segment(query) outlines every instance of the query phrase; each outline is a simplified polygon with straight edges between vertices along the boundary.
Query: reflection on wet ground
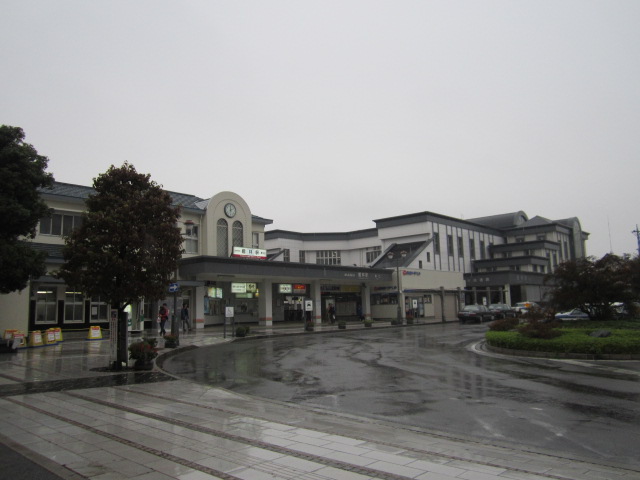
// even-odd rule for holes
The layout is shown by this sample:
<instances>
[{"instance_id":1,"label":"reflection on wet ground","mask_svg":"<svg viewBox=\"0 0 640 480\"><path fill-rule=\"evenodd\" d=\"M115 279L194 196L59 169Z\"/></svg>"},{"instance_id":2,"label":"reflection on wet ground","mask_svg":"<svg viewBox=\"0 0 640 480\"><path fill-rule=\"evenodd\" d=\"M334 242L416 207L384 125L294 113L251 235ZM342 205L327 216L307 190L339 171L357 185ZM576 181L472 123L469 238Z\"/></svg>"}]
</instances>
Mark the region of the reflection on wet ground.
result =
<instances>
[{"instance_id":1,"label":"reflection on wet ground","mask_svg":"<svg viewBox=\"0 0 640 480\"><path fill-rule=\"evenodd\" d=\"M340 412L367 416L418 427L522 443L545 448L618 459L624 463L640 464L635 451L640 420L637 403L640 398L640 376L636 374L607 374L606 368L595 371L584 365L540 359L509 359L480 355L463 348L470 342L481 338L487 327L448 325L397 330L345 332L339 334L315 335L248 340L196 350L167 359L163 367L170 373L199 382L276 400L326 408ZM625 369L637 368L637 363Z\"/></svg>"},{"instance_id":2,"label":"reflection on wet ground","mask_svg":"<svg viewBox=\"0 0 640 480\"><path fill-rule=\"evenodd\" d=\"M130 385L145 383L152 383L170 381L175 380L171 376L158 372L149 371L151 372L130 372L90 378L71 379L31 382L9 385L3 385L0 391L0 397L6 397L15 395L83 389L100 387Z\"/></svg>"}]
</instances>

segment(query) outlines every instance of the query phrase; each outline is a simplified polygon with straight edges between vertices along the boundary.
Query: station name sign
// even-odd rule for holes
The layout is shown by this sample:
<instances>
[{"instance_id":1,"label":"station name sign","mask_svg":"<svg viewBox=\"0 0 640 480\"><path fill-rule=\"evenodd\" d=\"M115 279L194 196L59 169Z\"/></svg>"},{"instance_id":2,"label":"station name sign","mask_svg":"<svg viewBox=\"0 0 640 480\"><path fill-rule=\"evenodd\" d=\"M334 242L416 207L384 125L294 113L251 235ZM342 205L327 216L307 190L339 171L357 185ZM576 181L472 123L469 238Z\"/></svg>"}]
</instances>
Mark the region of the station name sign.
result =
<instances>
[{"instance_id":1,"label":"station name sign","mask_svg":"<svg viewBox=\"0 0 640 480\"><path fill-rule=\"evenodd\" d=\"M264 249L251 248L239 247L233 247L232 257L240 258L267 259L267 251Z\"/></svg>"}]
</instances>

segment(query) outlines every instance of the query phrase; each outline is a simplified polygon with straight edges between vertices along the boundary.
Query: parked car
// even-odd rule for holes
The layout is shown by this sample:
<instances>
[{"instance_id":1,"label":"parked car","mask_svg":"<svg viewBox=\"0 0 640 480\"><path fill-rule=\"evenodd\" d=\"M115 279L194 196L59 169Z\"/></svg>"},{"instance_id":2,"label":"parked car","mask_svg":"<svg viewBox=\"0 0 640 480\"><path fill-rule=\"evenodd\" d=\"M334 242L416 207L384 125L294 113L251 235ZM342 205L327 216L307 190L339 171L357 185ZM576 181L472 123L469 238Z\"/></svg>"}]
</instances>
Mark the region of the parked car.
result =
<instances>
[{"instance_id":1,"label":"parked car","mask_svg":"<svg viewBox=\"0 0 640 480\"><path fill-rule=\"evenodd\" d=\"M555 320L588 320L589 316L584 312L578 309L574 309L569 311L555 314Z\"/></svg>"},{"instance_id":2,"label":"parked car","mask_svg":"<svg viewBox=\"0 0 640 480\"><path fill-rule=\"evenodd\" d=\"M494 315L486 306L482 305L467 305L460 310L458 314L458 318L460 323L464 324L468 322L479 322L490 321L494 319Z\"/></svg>"},{"instance_id":3,"label":"parked car","mask_svg":"<svg viewBox=\"0 0 640 480\"><path fill-rule=\"evenodd\" d=\"M488 308L494 315L496 319L499 319L509 317L516 317L516 311L510 305L506 304L490 304Z\"/></svg>"},{"instance_id":4,"label":"parked car","mask_svg":"<svg viewBox=\"0 0 640 480\"><path fill-rule=\"evenodd\" d=\"M524 301L526 302L518 302L514 307L514 309L518 315L521 315L526 313L530 310L534 308L539 308L538 304L534 302Z\"/></svg>"}]
</instances>

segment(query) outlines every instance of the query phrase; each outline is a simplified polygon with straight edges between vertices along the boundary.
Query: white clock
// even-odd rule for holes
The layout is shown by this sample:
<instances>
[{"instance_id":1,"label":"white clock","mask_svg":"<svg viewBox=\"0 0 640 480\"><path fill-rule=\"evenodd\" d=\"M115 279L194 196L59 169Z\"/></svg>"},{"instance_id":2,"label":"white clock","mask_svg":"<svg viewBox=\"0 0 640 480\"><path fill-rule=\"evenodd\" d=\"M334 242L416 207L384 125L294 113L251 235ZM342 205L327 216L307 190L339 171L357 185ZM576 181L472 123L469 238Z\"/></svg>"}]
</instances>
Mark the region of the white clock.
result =
<instances>
[{"instance_id":1,"label":"white clock","mask_svg":"<svg viewBox=\"0 0 640 480\"><path fill-rule=\"evenodd\" d=\"M231 203L227 203L224 208L224 211L227 216L231 218L235 216L236 212L236 206Z\"/></svg>"}]
</instances>

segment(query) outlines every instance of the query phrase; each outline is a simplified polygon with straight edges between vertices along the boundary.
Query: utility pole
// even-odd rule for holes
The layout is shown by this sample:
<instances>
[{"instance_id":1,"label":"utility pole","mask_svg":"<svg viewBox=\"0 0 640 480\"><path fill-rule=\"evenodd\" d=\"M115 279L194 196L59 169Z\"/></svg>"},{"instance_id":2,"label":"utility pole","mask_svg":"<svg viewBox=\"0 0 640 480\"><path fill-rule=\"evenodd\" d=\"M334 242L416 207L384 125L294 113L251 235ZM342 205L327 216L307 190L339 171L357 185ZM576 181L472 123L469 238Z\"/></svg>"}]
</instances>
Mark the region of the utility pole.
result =
<instances>
[{"instance_id":1,"label":"utility pole","mask_svg":"<svg viewBox=\"0 0 640 480\"><path fill-rule=\"evenodd\" d=\"M637 239L638 247L638 254L640 257L640 231L638 227L638 225L636 225L636 229L631 232L636 235Z\"/></svg>"}]
</instances>

